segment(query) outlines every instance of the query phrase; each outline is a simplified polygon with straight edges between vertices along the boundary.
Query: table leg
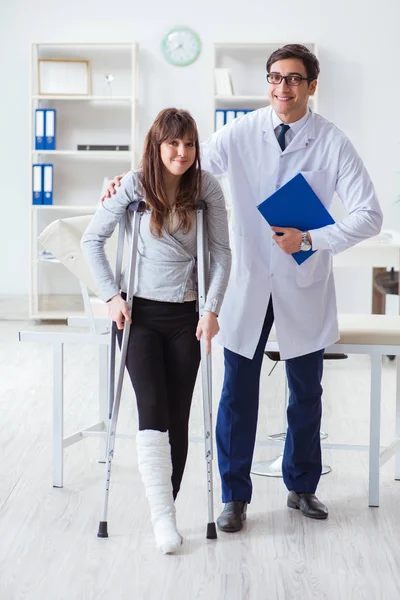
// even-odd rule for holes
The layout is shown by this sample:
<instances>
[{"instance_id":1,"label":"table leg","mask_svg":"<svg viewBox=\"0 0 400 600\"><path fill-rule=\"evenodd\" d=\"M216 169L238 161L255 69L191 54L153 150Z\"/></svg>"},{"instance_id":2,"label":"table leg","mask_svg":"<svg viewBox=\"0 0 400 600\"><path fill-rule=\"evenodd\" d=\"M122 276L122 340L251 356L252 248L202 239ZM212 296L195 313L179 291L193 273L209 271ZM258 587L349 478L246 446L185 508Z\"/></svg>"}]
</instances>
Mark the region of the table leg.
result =
<instances>
[{"instance_id":1,"label":"table leg","mask_svg":"<svg viewBox=\"0 0 400 600\"><path fill-rule=\"evenodd\" d=\"M395 435L398 440L400 437L400 356L396 356L396 418ZM395 453L395 479L400 481L400 450Z\"/></svg>"},{"instance_id":2,"label":"table leg","mask_svg":"<svg viewBox=\"0 0 400 600\"><path fill-rule=\"evenodd\" d=\"M370 426L369 471L369 507L379 507L379 489L380 467L380 440L381 386L381 378L382 356L379 354L371 353L371 386L370 409Z\"/></svg>"},{"instance_id":3,"label":"table leg","mask_svg":"<svg viewBox=\"0 0 400 600\"><path fill-rule=\"evenodd\" d=\"M53 487L63 487L63 343L53 345Z\"/></svg>"}]
</instances>

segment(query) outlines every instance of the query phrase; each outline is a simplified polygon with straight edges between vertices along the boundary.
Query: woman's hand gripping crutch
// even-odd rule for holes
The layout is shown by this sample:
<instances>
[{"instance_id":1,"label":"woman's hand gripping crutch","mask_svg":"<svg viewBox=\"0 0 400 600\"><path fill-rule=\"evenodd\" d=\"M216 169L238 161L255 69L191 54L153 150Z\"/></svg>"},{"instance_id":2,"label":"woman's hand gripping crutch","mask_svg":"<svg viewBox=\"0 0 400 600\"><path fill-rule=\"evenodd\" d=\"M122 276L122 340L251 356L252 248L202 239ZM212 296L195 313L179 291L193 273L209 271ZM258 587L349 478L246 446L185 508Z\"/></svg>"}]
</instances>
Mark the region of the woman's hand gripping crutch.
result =
<instances>
[{"instance_id":1,"label":"woman's hand gripping crutch","mask_svg":"<svg viewBox=\"0 0 400 600\"><path fill-rule=\"evenodd\" d=\"M207 539L217 539L217 533L214 519L213 496L213 475L212 470L213 448L212 423L212 384L211 361L211 339L218 331L218 323L216 317L210 313L205 313L204 309L208 284L209 259L207 229L205 216L207 207L205 201L199 201L196 207L197 241L198 292L199 311L200 319L196 334L197 338L200 339L202 388L204 421L205 447L205 456L207 464L208 521L206 535Z\"/></svg>"}]
</instances>

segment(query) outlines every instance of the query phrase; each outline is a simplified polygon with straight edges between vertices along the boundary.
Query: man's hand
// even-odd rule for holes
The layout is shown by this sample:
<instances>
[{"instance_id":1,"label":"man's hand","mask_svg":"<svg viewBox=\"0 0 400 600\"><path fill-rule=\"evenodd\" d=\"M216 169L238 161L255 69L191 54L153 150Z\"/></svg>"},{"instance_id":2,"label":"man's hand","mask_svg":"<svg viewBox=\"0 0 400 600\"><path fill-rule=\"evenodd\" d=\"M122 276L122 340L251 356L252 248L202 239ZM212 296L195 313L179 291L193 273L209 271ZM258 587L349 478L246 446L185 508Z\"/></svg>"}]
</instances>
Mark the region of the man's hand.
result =
<instances>
[{"instance_id":1,"label":"man's hand","mask_svg":"<svg viewBox=\"0 0 400 600\"><path fill-rule=\"evenodd\" d=\"M205 311L203 315L199 320L196 332L196 338L200 340L202 336L205 342L206 352L207 356L211 351L211 341L214 336L219 332L219 326L217 317L215 313L207 311Z\"/></svg>"},{"instance_id":2,"label":"man's hand","mask_svg":"<svg viewBox=\"0 0 400 600\"><path fill-rule=\"evenodd\" d=\"M115 188L120 186L120 180L127 174L125 173L121 174L123 175L115 176L113 179L109 184L109 185L105 193L101 198L101 202L103 202L106 198L110 198L112 194L115 194L116 192Z\"/></svg>"},{"instance_id":3,"label":"man's hand","mask_svg":"<svg viewBox=\"0 0 400 600\"><path fill-rule=\"evenodd\" d=\"M300 246L302 238L302 231L292 228L271 227L271 229L275 234L273 237L273 239L280 248L287 254L292 254L299 251Z\"/></svg>"},{"instance_id":4,"label":"man's hand","mask_svg":"<svg viewBox=\"0 0 400 600\"><path fill-rule=\"evenodd\" d=\"M109 314L112 321L116 322L118 330L123 330L125 321L129 323L132 322L127 303L120 294L116 294L108 303L109 307Z\"/></svg>"}]
</instances>

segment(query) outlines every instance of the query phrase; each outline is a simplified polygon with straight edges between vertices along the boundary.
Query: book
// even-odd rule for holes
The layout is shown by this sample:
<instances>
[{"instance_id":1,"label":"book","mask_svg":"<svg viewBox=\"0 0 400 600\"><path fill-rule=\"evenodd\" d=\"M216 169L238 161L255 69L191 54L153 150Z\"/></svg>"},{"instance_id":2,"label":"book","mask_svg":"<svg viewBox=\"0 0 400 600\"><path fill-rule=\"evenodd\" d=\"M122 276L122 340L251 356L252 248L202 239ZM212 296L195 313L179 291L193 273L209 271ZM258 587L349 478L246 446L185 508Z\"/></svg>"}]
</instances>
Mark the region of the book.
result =
<instances>
[{"instance_id":1,"label":"book","mask_svg":"<svg viewBox=\"0 0 400 600\"><path fill-rule=\"evenodd\" d=\"M232 78L230 69L224 68L215 68L214 72L215 78L215 87L216 95L227 96L232 96L234 93L233 89Z\"/></svg>"},{"instance_id":2,"label":"book","mask_svg":"<svg viewBox=\"0 0 400 600\"><path fill-rule=\"evenodd\" d=\"M270 226L294 228L304 231L320 228L334 223L335 221L320 200L302 174L298 174L261 203L258 205L258 209ZM292 254L293 259L300 265L316 251L312 249L308 251L299 251Z\"/></svg>"}]
</instances>

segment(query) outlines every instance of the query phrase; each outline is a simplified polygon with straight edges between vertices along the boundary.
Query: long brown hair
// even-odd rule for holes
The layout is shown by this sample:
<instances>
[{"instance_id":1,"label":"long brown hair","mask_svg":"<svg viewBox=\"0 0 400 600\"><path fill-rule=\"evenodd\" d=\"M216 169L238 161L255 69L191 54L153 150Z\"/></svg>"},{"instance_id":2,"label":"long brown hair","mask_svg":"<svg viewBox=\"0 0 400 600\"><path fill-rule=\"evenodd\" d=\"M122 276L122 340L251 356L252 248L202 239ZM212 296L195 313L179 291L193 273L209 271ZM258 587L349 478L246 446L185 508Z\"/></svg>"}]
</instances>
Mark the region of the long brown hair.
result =
<instances>
[{"instance_id":1,"label":"long brown hair","mask_svg":"<svg viewBox=\"0 0 400 600\"><path fill-rule=\"evenodd\" d=\"M150 227L153 235L160 236L163 224L171 207L168 202L163 176L163 170L164 166L161 159L160 146L163 142L190 137L195 142L195 159L192 165L181 177L174 207L179 219L180 227L187 232L191 226L196 201L200 198L201 190L201 174L200 151L197 127L195 121L188 111L174 108L168 108L161 111L157 116L146 136L141 164L142 172L142 182L146 204L151 210Z\"/></svg>"}]
</instances>

